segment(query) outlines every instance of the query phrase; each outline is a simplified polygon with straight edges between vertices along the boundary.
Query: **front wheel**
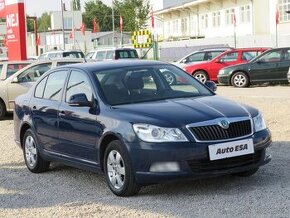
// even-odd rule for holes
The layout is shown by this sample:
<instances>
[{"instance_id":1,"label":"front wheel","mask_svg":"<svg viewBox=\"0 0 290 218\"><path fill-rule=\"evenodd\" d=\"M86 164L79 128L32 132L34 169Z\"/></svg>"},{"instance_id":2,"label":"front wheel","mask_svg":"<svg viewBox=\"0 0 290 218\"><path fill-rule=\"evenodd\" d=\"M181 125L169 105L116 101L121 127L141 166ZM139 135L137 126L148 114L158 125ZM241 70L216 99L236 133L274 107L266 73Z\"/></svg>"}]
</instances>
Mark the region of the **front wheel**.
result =
<instances>
[{"instance_id":1,"label":"front wheel","mask_svg":"<svg viewBox=\"0 0 290 218\"><path fill-rule=\"evenodd\" d=\"M23 151L25 162L26 165L29 170L34 173L39 173L47 171L49 167L50 163L42 158L39 152L37 143L36 138L34 134L31 129L28 129L25 134L23 140Z\"/></svg>"},{"instance_id":2,"label":"front wheel","mask_svg":"<svg viewBox=\"0 0 290 218\"><path fill-rule=\"evenodd\" d=\"M134 174L127 154L124 147L120 141L116 140L111 142L106 149L105 153L104 164L104 168L106 180L108 185L110 189L115 195L124 197L127 196L131 196L137 194L140 189L140 187L136 182Z\"/></svg>"},{"instance_id":3,"label":"front wheel","mask_svg":"<svg viewBox=\"0 0 290 218\"><path fill-rule=\"evenodd\" d=\"M231 80L231 84L235 87L241 88L248 87L249 85L249 79L247 75L243 72L237 72L232 76Z\"/></svg>"},{"instance_id":4,"label":"front wheel","mask_svg":"<svg viewBox=\"0 0 290 218\"><path fill-rule=\"evenodd\" d=\"M200 82L205 83L208 79L207 74L203 71L196 71L193 75L193 77L199 80Z\"/></svg>"}]
</instances>

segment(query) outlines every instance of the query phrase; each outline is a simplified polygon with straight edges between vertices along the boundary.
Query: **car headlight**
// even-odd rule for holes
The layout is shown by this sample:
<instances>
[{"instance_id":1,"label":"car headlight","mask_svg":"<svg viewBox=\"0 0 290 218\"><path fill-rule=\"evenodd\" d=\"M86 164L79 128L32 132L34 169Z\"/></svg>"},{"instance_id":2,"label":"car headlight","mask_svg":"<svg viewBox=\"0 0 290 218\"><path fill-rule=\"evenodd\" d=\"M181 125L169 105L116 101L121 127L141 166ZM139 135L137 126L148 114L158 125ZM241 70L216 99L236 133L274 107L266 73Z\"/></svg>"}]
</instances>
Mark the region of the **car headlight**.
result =
<instances>
[{"instance_id":1,"label":"car headlight","mask_svg":"<svg viewBox=\"0 0 290 218\"><path fill-rule=\"evenodd\" d=\"M222 69L220 70L219 71L218 75L221 75L225 73L226 72Z\"/></svg>"},{"instance_id":2,"label":"car headlight","mask_svg":"<svg viewBox=\"0 0 290 218\"><path fill-rule=\"evenodd\" d=\"M188 140L182 132L177 128L165 128L147 124L133 124L133 128L138 137L143 141L148 142L184 142L188 141Z\"/></svg>"},{"instance_id":3,"label":"car headlight","mask_svg":"<svg viewBox=\"0 0 290 218\"><path fill-rule=\"evenodd\" d=\"M255 131L256 132L262 131L263 130L267 128L266 124L261 114L260 113L255 117L253 119Z\"/></svg>"}]
</instances>

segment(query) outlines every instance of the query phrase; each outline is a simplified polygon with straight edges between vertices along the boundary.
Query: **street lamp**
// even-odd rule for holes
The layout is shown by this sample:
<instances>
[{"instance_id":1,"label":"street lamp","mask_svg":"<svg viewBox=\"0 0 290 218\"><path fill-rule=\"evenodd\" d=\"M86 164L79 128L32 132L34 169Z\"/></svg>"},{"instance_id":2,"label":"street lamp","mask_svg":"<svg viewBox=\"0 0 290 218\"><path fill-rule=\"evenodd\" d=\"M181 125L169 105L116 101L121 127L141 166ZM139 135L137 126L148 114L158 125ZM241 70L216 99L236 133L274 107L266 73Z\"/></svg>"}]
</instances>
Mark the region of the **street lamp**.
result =
<instances>
[{"instance_id":1,"label":"street lamp","mask_svg":"<svg viewBox=\"0 0 290 218\"><path fill-rule=\"evenodd\" d=\"M115 45L115 31L114 16L114 1L112 0L112 21L113 35L113 36L112 40L113 38L112 42L114 48Z\"/></svg>"},{"instance_id":2,"label":"street lamp","mask_svg":"<svg viewBox=\"0 0 290 218\"><path fill-rule=\"evenodd\" d=\"M64 9L63 5L64 7L63 0L61 0L61 13L62 25L62 29L63 43L63 48L65 51L65 40L64 25L64 14L63 9Z\"/></svg>"}]
</instances>

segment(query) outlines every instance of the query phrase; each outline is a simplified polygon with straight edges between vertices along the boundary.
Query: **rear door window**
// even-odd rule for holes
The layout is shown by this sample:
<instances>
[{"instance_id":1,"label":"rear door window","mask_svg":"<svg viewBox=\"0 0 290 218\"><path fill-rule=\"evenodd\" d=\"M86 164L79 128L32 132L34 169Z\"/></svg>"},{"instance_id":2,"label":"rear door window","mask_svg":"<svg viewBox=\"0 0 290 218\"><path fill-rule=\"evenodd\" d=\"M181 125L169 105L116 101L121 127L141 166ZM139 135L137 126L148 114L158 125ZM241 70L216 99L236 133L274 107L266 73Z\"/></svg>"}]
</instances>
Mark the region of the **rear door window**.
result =
<instances>
[{"instance_id":1,"label":"rear door window","mask_svg":"<svg viewBox=\"0 0 290 218\"><path fill-rule=\"evenodd\" d=\"M63 87L68 73L69 72L62 70L58 71L57 71L49 75L49 76L47 80L43 96L43 98L56 101L60 100L62 92Z\"/></svg>"},{"instance_id":2,"label":"rear door window","mask_svg":"<svg viewBox=\"0 0 290 218\"><path fill-rule=\"evenodd\" d=\"M198 53L197 53L190 55L187 59L185 63L189 63L193 62L202 61L204 60L205 54L204 52L200 52Z\"/></svg>"},{"instance_id":3,"label":"rear door window","mask_svg":"<svg viewBox=\"0 0 290 218\"><path fill-rule=\"evenodd\" d=\"M107 59L113 59L114 57L114 51L107 51L106 58Z\"/></svg>"},{"instance_id":4,"label":"rear door window","mask_svg":"<svg viewBox=\"0 0 290 218\"><path fill-rule=\"evenodd\" d=\"M233 62L237 61L238 57L238 52L232 52L228 53L224 55L220 58L220 61L225 62Z\"/></svg>"}]
</instances>

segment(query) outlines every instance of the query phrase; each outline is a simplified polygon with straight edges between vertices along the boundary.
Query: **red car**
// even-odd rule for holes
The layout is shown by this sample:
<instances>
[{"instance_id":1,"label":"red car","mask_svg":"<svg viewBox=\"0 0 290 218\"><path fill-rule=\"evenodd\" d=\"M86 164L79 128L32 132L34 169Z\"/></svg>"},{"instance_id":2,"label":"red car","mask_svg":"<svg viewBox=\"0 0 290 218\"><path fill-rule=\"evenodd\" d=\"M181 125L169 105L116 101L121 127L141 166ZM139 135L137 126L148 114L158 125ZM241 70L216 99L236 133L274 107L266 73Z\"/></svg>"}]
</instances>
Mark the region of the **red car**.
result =
<instances>
[{"instance_id":1,"label":"red car","mask_svg":"<svg viewBox=\"0 0 290 218\"><path fill-rule=\"evenodd\" d=\"M184 69L188 74L192 75L197 79L204 83L204 82L208 80L217 81L217 77L219 70L225 67L234 65L247 62L269 49L270 48L243 48L239 49L229 50L224 52L215 58L209 61L201 62L194 64L187 65Z\"/></svg>"}]
</instances>

